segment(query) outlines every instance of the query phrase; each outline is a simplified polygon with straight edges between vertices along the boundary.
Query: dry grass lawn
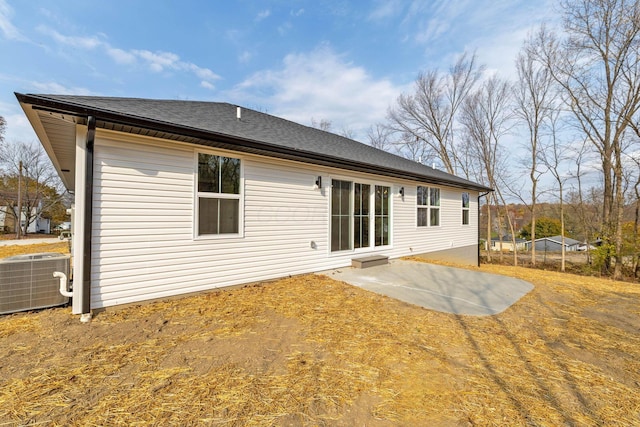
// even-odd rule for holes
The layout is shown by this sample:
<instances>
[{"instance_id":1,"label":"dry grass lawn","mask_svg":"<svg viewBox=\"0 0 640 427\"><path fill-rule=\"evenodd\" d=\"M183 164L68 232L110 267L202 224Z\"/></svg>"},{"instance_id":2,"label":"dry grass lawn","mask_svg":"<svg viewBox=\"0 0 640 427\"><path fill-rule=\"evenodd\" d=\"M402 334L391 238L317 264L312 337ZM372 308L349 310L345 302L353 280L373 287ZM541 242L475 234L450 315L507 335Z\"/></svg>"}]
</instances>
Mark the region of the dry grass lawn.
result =
<instances>
[{"instance_id":1,"label":"dry grass lawn","mask_svg":"<svg viewBox=\"0 0 640 427\"><path fill-rule=\"evenodd\" d=\"M509 275L533 282L535 289L502 314L488 317L459 316L426 310L356 288L323 276L305 275L262 284L100 312L89 325L81 324L66 307L0 317L0 425L222 425L324 425L349 426L434 425L640 425L640 286L631 284L528 269L490 265L479 270Z\"/></svg>"}]
</instances>

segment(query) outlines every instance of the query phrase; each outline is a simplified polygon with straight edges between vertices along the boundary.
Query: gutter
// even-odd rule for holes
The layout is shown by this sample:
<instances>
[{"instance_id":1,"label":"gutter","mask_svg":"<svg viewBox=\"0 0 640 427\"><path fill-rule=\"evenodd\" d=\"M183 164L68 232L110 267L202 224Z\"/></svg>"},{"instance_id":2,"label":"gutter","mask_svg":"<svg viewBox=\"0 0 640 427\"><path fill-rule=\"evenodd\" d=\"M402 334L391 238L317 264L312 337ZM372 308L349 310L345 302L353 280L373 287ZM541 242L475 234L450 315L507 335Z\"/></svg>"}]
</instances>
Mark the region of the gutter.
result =
<instances>
[{"instance_id":1,"label":"gutter","mask_svg":"<svg viewBox=\"0 0 640 427\"><path fill-rule=\"evenodd\" d=\"M91 308L90 304L91 298L91 261L92 239L93 177L94 147L96 127L96 117L91 115L87 119L87 125L88 127L86 141L85 172L85 179L84 194L85 202L83 216L84 214L83 245L83 265L81 313L81 322L88 322L91 318Z\"/></svg>"},{"instance_id":2,"label":"gutter","mask_svg":"<svg viewBox=\"0 0 640 427\"><path fill-rule=\"evenodd\" d=\"M479 193L477 198L478 222L478 235L477 256L477 266L480 267L480 257L481 253L479 242L479 238L481 230L480 217L480 198L486 196L492 192L494 190L491 190L481 194ZM487 243L487 249L490 250L489 246L490 236L488 236Z\"/></svg>"}]
</instances>

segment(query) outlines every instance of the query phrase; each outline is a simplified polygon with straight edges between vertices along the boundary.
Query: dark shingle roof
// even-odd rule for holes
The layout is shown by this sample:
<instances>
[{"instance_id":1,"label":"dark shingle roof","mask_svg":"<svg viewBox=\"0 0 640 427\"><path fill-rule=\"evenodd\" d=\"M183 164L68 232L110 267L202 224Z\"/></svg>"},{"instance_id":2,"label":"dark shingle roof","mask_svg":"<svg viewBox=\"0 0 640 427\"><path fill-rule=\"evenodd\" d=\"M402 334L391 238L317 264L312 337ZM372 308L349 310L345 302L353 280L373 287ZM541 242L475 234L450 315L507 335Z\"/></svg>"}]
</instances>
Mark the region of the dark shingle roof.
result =
<instances>
[{"instance_id":1,"label":"dark shingle roof","mask_svg":"<svg viewBox=\"0 0 640 427\"><path fill-rule=\"evenodd\" d=\"M344 137L253 110L242 108L240 121L236 117L237 106L228 103L170 100L62 95L28 95L16 94L21 103L32 105L36 108L69 114L81 118L91 115L95 116L99 127L149 134L149 130L163 133L164 137L171 134L175 140L182 136L193 142L205 145L222 146L240 151L251 152L385 175L482 191L490 190L484 186L409 160Z\"/></svg>"},{"instance_id":2,"label":"dark shingle roof","mask_svg":"<svg viewBox=\"0 0 640 427\"><path fill-rule=\"evenodd\" d=\"M562 240L562 236L561 235L557 235L555 236L551 236L543 238L537 239L535 240L538 241L545 240L545 239L561 244ZM565 237L565 245L570 245L568 246L579 244L582 242L571 238Z\"/></svg>"}]
</instances>

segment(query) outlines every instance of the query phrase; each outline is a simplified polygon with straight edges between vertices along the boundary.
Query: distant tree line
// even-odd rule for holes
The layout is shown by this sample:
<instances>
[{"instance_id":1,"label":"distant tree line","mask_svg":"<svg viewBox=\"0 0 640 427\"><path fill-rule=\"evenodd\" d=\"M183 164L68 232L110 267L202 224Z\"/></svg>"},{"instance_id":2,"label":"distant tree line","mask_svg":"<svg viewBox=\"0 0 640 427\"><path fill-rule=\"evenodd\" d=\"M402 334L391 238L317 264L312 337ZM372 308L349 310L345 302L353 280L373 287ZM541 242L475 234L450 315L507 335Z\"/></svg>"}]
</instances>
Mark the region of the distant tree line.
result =
<instances>
[{"instance_id":1,"label":"distant tree line","mask_svg":"<svg viewBox=\"0 0 640 427\"><path fill-rule=\"evenodd\" d=\"M447 171L486 185L496 190L486 196L486 202L494 209L487 209L486 235L491 236L494 231L511 236L514 245L519 230L507 208L507 200L517 199L527 207L531 217L531 238L536 239L537 207L541 200L557 202L561 234L566 235L567 208L571 209L573 219L582 219L583 239L590 241L601 238L602 270L616 278L621 278L624 257L634 256L634 271L638 276L640 197L640 1L624 0L561 0L562 26L554 31L543 25L526 38L515 60L517 81L508 81L495 73L488 73L472 53L463 53L447 71L427 70L418 75L412 92L400 95L388 112L387 121L371 126L368 135L371 146L395 152L426 165L435 164ZM526 155L520 159L508 158L506 145L515 141ZM625 212L633 210L633 219L625 221ZM518 253L514 251L514 263L518 264ZM496 213L496 222L490 215Z\"/></svg>"}]
</instances>

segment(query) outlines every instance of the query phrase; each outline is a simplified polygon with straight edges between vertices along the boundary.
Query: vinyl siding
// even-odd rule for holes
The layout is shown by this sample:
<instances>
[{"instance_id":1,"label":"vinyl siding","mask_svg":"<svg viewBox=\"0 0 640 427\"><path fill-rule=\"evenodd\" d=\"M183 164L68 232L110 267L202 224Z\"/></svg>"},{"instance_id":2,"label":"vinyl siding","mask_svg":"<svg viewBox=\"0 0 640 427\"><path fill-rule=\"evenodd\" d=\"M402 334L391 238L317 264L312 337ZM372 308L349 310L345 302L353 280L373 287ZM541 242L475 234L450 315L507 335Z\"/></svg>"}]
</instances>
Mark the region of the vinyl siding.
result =
<instances>
[{"instance_id":1,"label":"vinyl siding","mask_svg":"<svg viewBox=\"0 0 640 427\"><path fill-rule=\"evenodd\" d=\"M441 227L416 227L416 182L392 181L386 178L256 156L220 152L219 154L241 158L243 178L243 232L239 238L194 238L195 172L195 147L146 138L105 132L98 134L95 150L92 246L92 307L96 308L140 301L267 279L346 266L358 255L379 253L395 257L477 244L477 193L470 192L470 226L461 226L461 191L441 186ZM392 246L331 254L329 248L330 182L332 177L392 186ZM313 184L318 174L323 176L323 190L314 189ZM404 200L397 193L402 185L405 189Z\"/></svg>"}]
</instances>

